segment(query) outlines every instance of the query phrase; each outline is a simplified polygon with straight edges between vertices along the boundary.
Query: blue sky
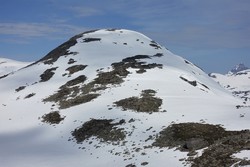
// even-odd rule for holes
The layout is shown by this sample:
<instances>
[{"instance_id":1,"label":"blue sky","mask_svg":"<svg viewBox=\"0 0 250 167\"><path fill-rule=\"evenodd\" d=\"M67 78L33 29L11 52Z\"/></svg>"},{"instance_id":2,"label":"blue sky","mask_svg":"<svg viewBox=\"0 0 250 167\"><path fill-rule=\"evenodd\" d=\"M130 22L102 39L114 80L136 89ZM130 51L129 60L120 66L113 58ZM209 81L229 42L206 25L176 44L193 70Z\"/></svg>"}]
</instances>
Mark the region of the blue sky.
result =
<instances>
[{"instance_id":1,"label":"blue sky","mask_svg":"<svg viewBox=\"0 0 250 167\"><path fill-rule=\"evenodd\" d=\"M188 59L202 68L208 73L213 72L225 73L235 65L242 62L250 68L250 0L148 0L63 0L9 0L7 1L1 1L0 10L0 57L8 58L23 61L35 61L46 55L50 51L74 35L91 29L104 28L124 28L134 30L143 33L167 48L174 53Z\"/></svg>"}]
</instances>

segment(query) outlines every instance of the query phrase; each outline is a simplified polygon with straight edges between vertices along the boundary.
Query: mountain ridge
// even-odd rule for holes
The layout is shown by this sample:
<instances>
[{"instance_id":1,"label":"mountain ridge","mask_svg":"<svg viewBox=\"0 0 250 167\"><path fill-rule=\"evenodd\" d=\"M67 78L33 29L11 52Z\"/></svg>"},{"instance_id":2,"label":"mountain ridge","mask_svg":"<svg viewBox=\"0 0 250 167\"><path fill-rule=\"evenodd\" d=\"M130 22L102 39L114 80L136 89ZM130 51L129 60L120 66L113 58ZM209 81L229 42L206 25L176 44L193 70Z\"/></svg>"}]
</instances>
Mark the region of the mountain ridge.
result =
<instances>
[{"instance_id":1,"label":"mountain ridge","mask_svg":"<svg viewBox=\"0 0 250 167\"><path fill-rule=\"evenodd\" d=\"M212 78L217 82L223 87L230 92L235 96L240 98L244 100L244 105L240 105L237 107L244 107L249 106L250 98L250 69L249 69L242 64L240 65L236 65L234 69L234 70L229 71L229 73L224 75L223 74L215 73L211 73L208 75Z\"/></svg>"},{"instance_id":2,"label":"mountain ridge","mask_svg":"<svg viewBox=\"0 0 250 167\"><path fill-rule=\"evenodd\" d=\"M23 62L9 59L5 58L0 58L0 77L8 74L18 70L19 69L20 69L28 65L29 64L31 63L29 62Z\"/></svg>"},{"instance_id":3,"label":"mountain ridge","mask_svg":"<svg viewBox=\"0 0 250 167\"><path fill-rule=\"evenodd\" d=\"M228 73L228 75L236 74L237 73L241 71L247 70L250 69L243 64L245 63L240 63L238 64L231 69Z\"/></svg>"}]
</instances>

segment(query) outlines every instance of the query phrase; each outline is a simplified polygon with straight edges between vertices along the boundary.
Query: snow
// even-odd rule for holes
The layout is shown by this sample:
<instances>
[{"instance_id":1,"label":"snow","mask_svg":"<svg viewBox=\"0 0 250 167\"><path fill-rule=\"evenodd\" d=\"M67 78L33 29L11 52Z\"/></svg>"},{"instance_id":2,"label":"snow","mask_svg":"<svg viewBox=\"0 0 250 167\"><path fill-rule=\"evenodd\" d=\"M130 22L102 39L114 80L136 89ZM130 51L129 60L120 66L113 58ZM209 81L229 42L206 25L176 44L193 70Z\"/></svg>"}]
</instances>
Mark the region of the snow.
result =
<instances>
[{"instance_id":1,"label":"snow","mask_svg":"<svg viewBox=\"0 0 250 167\"><path fill-rule=\"evenodd\" d=\"M224 75L215 73L210 74L211 77L223 87L233 94L235 96L243 99L244 101L244 105L242 106L250 106L250 70L248 69L246 70L240 71L234 74L228 74Z\"/></svg>"},{"instance_id":2,"label":"snow","mask_svg":"<svg viewBox=\"0 0 250 167\"><path fill-rule=\"evenodd\" d=\"M247 108L238 110L234 107L243 101L234 97L217 83L210 78L201 70L192 64L186 63L184 59L175 55L163 47L159 49L149 46L152 40L142 34L124 29L113 31L101 30L87 34L78 39L78 43L68 50L79 53L75 55L61 56L53 65L45 65L41 63L20 70L5 78L0 79L0 149L0 157L1 165L8 167L26 167L33 166L42 167L46 166L50 167L85 166L125 166L129 164L135 164L139 166L144 162L148 162L150 166L159 166L159 164L168 164L168 166L185 166L180 159L187 157L187 153L178 151L174 149L162 148L145 149L144 147L152 144L153 140L144 141L151 135L156 135L164 128L174 123L191 122L204 122L212 124L219 124L229 130L236 130L249 129L250 114ZM52 126L41 122L41 116L51 111L59 110L57 105L52 107L52 103L43 103L43 99L56 92L60 86L79 75L87 75L87 84L97 76L97 69L104 68L103 72L111 70L111 63L118 62L127 57L138 55L154 55L158 53L164 53L163 57L142 60L148 63L160 63L164 65L162 69L156 68L148 70L142 74L138 74L135 69L129 69L130 73L122 84L101 91L101 96L88 103L61 110L61 114L66 117L62 123ZM92 118L99 119L113 119L118 122L123 118L127 122L132 118L136 121L118 126L133 134L125 138L127 142L122 146L115 146L104 143L99 143L98 139L93 140L92 144L85 142L78 144L73 141L68 141L73 130ZM113 102L132 96L140 96L141 90L152 89L157 91L156 96L164 100L160 110L168 111L150 114L131 111L124 111L113 106ZM69 67L68 61L71 57L79 64L88 65L83 71L75 73L70 77L62 75L66 73L65 69ZM58 67L53 77L48 82L40 82L40 76L47 68ZM101 41L82 43L83 38L98 38L101 37ZM182 80L180 75L189 80L199 82L198 86L193 86ZM18 92L14 91L20 86L27 86L24 90ZM115 155L115 153L123 152L127 149L130 154ZM29 93L36 93L32 98L24 99ZM134 147L141 148L140 152L132 152ZM200 90L205 88L200 84L204 84L210 89ZM244 114L243 119L239 114ZM113 110L108 110L109 106ZM150 127L154 127L147 131Z\"/></svg>"},{"instance_id":3,"label":"snow","mask_svg":"<svg viewBox=\"0 0 250 167\"><path fill-rule=\"evenodd\" d=\"M241 151L232 155L232 157L238 158L246 160L250 160L250 151L248 150L244 150L242 151ZM236 162L236 163L232 165L232 167L237 166L240 166L238 165L239 163L240 162ZM250 167L250 165L244 165L244 167Z\"/></svg>"},{"instance_id":4,"label":"snow","mask_svg":"<svg viewBox=\"0 0 250 167\"><path fill-rule=\"evenodd\" d=\"M16 71L21 68L26 66L31 63L29 62L21 62L9 59L4 58L0 58L0 76L2 76L9 73Z\"/></svg>"},{"instance_id":5,"label":"snow","mask_svg":"<svg viewBox=\"0 0 250 167\"><path fill-rule=\"evenodd\" d=\"M235 156L235 157L247 160L250 160L250 150L245 150L241 151L238 153L232 155Z\"/></svg>"},{"instance_id":6,"label":"snow","mask_svg":"<svg viewBox=\"0 0 250 167\"><path fill-rule=\"evenodd\" d=\"M210 74L216 76L215 80L221 84L222 86L226 87L229 85L230 85L230 89L229 86L228 89L235 90L235 91L240 90L244 91L245 90L250 90L250 80L249 78L250 74L250 70L245 70L240 72L241 73L246 73L246 75L236 75L234 74L230 75L226 75L214 73Z\"/></svg>"}]
</instances>

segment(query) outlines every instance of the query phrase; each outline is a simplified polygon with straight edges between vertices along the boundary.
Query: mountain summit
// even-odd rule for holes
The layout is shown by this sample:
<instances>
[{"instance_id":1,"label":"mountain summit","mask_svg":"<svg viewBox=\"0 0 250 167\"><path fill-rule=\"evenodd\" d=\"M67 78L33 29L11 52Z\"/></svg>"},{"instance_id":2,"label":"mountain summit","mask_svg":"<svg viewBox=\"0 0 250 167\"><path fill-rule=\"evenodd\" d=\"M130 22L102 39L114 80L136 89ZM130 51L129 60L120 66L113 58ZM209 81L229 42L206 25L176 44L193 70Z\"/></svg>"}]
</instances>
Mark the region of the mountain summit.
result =
<instances>
[{"instance_id":1,"label":"mountain summit","mask_svg":"<svg viewBox=\"0 0 250 167\"><path fill-rule=\"evenodd\" d=\"M122 29L102 29L85 32L75 36L56 48L39 60L15 72L0 77L0 158L2 166L22 167L33 166L39 167L48 166L54 167L83 166L95 167L100 166L114 166L125 167L148 166L156 167L166 164L170 166L230 166L236 163L246 162L238 153L246 154L248 148L249 131L243 129L249 128L250 115L247 107L238 108L235 106L243 104L242 100L234 97L199 68L189 61L172 53L157 42L138 32Z\"/></svg>"},{"instance_id":2,"label":"mountain summit","mask_svg":"<svg viewBox=\"0 0 250 167\"><path fill-rule=\"evenodd\" d=\"M250 104L250 69L247 67L242 63L237 65L234 68L226 74L225 75L217 73L212 73L208 75L230 92L235 96L237 96L244 100L244 104ZM245 107L241 105L240 105L237 107Z\"/></svg>"},{"instance_id":3,"label":"mountain summit","mask_svg":"<svg viewBox=\"0 0 250 167\"><path fill-rule=\"evenodd\" d=\"M248 69L250 68L246 67L243 63L241 63L237 65L231 69L228 73L229 74L236 74L238 72L243 71Z\"/></svg>"}]
</instances>

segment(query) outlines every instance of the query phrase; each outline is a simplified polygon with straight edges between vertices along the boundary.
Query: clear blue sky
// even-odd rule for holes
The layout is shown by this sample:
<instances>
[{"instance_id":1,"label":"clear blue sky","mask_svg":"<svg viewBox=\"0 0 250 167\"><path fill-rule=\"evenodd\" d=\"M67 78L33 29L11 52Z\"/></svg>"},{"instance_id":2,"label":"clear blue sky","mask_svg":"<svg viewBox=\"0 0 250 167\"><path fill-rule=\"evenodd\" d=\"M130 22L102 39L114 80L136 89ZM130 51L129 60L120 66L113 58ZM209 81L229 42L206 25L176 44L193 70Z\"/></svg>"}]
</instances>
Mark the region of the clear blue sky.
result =
<instances>
[{"instance_id":1,"label":"clear blue sky","mask_svg":"<svg viewBox=\"0 0 250 167\"><path fill-rule=\"evenodd\" d=\"M91 29L104 28L122 28L131 29L143 33L166 47L172 52L189 60L201 67L207 72L216 72L225 73L235 65L242 62L250 68L250 0L148 0L6 0L2 0L0 7L0 57L4 57L22 61L33 61L38 60L60 44L64 42L74 35Z\"/></svg>"}]
</instances>

